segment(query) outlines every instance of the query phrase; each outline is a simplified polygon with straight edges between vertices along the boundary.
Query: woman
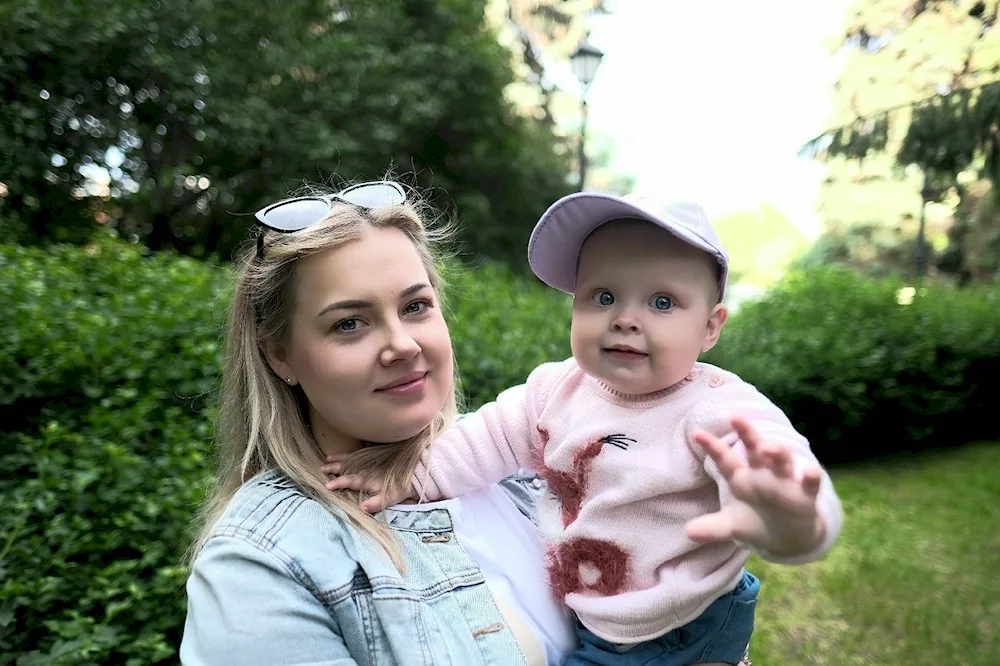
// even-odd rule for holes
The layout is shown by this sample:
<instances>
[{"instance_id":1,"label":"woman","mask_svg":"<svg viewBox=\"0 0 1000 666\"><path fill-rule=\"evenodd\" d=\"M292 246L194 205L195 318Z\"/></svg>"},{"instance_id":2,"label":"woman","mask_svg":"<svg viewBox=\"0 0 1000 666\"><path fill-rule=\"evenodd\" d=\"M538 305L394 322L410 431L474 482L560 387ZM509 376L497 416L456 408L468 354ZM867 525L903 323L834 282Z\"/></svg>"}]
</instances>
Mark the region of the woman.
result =
<instances>
[{"instance_id":1,"label":"woman","mask_svg":"<svg viewBox=\"0 0 1000 666\"><path fill-rule=\"evenodd\" d=\"M344 471L378 475L389 487L406 483L423 447L455 419L456 403L451 343L440 305L441 282L434 263L432 235L399 184L383 181L353 186L335 195L304 197L279 202L256 213L263 226L255 248L241 259L231 307L220 407L220 463L216 492L206 509L205 528L194 547L194 559L187 587L189 606L180 655L184 664L387 664L560 664L573 645L566 615L549 596L531 513L531 480L514 479L456 500L389 508L374 518L359 508L356 495L328 493L320 468L326 456L355 452Z\"/></svg>"}]
</instances>

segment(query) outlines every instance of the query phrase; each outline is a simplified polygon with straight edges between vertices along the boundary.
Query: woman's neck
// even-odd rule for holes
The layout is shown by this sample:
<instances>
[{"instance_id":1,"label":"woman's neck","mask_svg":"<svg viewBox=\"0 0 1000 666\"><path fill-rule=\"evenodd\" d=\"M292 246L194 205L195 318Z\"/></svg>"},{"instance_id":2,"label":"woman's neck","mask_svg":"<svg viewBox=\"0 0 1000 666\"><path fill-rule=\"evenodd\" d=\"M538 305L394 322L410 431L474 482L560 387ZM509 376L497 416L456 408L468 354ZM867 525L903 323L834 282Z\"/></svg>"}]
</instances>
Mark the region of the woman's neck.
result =
<instances>
[{"instance_id":1,"label":"woman's neck","mask_svg":"<svg viewBox=\"0 0 1000 666\"><path fill-rule=\"evenodd\" d=\"M349 436L332 427L316 410L310 407L310 421L313 437L324 456L351 453L363 448L364 444L361 440Z\"/></svg>"}]
</instances>

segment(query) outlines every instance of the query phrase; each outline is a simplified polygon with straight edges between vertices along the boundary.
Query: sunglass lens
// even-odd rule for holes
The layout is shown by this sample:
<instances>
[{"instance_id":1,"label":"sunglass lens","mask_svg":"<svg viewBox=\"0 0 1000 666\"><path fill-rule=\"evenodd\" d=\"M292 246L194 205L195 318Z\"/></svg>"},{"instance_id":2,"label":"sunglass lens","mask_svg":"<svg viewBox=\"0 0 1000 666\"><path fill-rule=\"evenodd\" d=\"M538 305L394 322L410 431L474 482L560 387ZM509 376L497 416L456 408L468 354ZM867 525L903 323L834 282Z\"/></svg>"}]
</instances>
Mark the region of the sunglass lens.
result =
<instances>
[{"instance_id":1,"label":"sunglass lens","mask_svg":"<svg viewBox=\"0 0 1000 666\"><path fill-rule=\"evenodd\" d=\"M296 231L312 225L323 219L329 211L329 205L325 200L308 198L290 201L277 204L265 212L262 220L268 226L274 229L284 231Z\"/></svg>"},{"instance_id":2,"label":"sunglass lens","mask_svg":"<svg viewBox=\"0 0 1000 666\"><path fill-rule=\"evenodd\" d=\"M364 183L348 189L341 193L339 197L355 205L365 208L376 208L402 204L405 200L405 195L398 184L386 182L377 182L375 183Z\"/></svg>"}]
</instances>

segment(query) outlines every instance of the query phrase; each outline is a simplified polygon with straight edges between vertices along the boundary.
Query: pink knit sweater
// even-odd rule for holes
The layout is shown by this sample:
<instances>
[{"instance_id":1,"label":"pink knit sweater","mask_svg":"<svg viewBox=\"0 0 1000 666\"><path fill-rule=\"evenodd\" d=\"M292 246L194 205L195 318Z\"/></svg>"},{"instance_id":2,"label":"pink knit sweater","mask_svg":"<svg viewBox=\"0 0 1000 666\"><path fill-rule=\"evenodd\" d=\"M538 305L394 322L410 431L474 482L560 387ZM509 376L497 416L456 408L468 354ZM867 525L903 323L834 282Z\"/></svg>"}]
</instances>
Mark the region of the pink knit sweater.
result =
<instances>
[{"instance_id":1,"label":"pink knit sweater","mask_svg":"<svg viewBox=\"0 0 1000 666\"><path fill-rule=\"evenodd\" d=\"M690 622L737 583L751 550L735 542L701 546L684 535L687 520L715 511L730 498L730 491L710 458L691 440L691 432L702 429L719 435L745 457L745 450L733 431L729 419L737 414L750 419L765 440L785 443L794 449L797 465L816 462L807 441L795 431L785 415L753 387L731 373L700 362L681 383L654 394L628 397L585 374L573 359L536 367L525 383L502 392L495 401L459 421L434 442L417 467L413 482L422 499L433 500L456 496L494 483L525 467L538 471L548 482L549 495L539 505L539 521L547 548L549 584L594 634L615 643L633 643L651 639ZM826 474L817 500L826 528L825 538L812 553L792 559L759 554L769 560L796 563L819 559L838 537L842 520L841 505Z\"/></svg>"}]
</instances>

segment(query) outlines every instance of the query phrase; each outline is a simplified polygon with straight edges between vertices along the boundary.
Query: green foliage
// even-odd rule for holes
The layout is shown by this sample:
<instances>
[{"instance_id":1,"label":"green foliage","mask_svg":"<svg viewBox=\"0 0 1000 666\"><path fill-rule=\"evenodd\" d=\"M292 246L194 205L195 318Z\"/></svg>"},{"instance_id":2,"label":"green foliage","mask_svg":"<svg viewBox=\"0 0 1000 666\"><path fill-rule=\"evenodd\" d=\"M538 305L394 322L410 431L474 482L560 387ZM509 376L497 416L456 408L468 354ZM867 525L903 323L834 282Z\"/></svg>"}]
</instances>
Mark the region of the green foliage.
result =
<instances>
[{"instance_id":1,"label":"green foliage","mask_svg":"<svg viewBox=\"0 0 1000 666\"><path fill-rule=\"evenodd\" d=\"M109 0L100 4L46 0L21 0L0 5L0 95L6 102L0 118L0 180L10 188L0 207L8 221L7 238L15 231L32 240L77 242L91 231L95 215L153 249L172 248L189 255L228 257L252 219L231 214L252 212L306 183L324 182L335 173L344 179L379 178L393 164L410 183L437 193L438 208L455 203L467 216L463 239L474 253L523 264L521 242L542 209L567 191L568 158L557 156L551 124L519 116L503 95L512 78L509 56L484 21L485 0L360 0L245 3L232 0ZM112 177L106 194L92 187L80 167L106 168ZM91 196L74 196L89 185Z\"/></svg>"},{"instance_id":2,"label":"green foliage","mask_svg":"<svg viewBox=\"0 0 1000 666\"><path fill-rule=\"evenodd\" d=\"M838 79L834 100L833 130L809 143L806 151L862 158L888 150L904 164L915 164L927 171L954 175L973 164L974 159L991 150L990 119L996 116L1000 95L996 75L998 38L990 30L996 18L996 0L986 3L975 0L921 2L904 8L898 0L857 0L848 6L846 24L839 40L845 56L845 66Z\"/></svg>"},{"instance_id":3,"label":"green foliage","mask_svg":"<svg viewBox=\"0 0 1000 666\"><path fill-rule=\"evenodd\" d=\"M549 288L532 277L516 275L502 265L488 264L472 270L455 272L448 281L450 296L448 318L467 409L474 409L491 400L502 390L525 381L529 372L543 362L561 360L570 357L569 330L572 300L570 296Z\"/></svg>"},{"instance_id":4,"label":"green foliage","mask_svg":"<svg viewBox=\"0 0 1000 666\"><path fill-rule=\"evenodd\" d=\"M0 512L0 665L147 664L175 661L185 611L183 553L191 538L190 527L210 482L213 418L221 362L222 320L230 282L230 269L164 253L153 253L108 237L85 247L51 246L46 250L0 245L0 382L0 419L5 424L0 437L0 499L6 511ZM535 364L568 356L568 299L501 266L489 265L470 272L452 266L450 310L456 352L472 405L494 398L500 389L523 381Z\"/></svg>"},{"instance_id":5,"label":"green foliage","mask_svg":"<svg viewBox=\"0 0 1000 666\"><path fill-rule=\"evenodd\" d=\"M956 197L964 199L963 184L980 179L995 181L1000 177L1000 154L993 126L1000 109L1000 31L994 30L998 2L973 0L906 2L895 0L856 0L849 3L843 33L835 40L845 62L832 97L831 129L808 143L802 152L825 160L831 168L821 190L819 209L827 227L827 237L812 259L841 254L852 264L877 264L872 272L877 274L886 269L908 273L913 271L913 261L899 262L912 252L912 230L926 200L953 210L934 221L928 211L928 237L936 252L925 252L926 265L964 281L982 279L977 259L996 265L1000 252L975 250L976 258L967 257L966 230L977 236L996 221L980 217L957 222L967 228L949 232Z\"/></svg>"},{"instance_id":6,"label":"green foliage","mask_svg":"<svg viewBox=\"0 0 1000 666\"><path fill-rule=\"evenodd\" d=\"M789 264L807 248L808 241L804 234L780 211L769 205L763 205L757 209L736 212L719 219L715 224L715 229L731 255L730 270L731 280L765 288L780 278Z\"/></svg>"},{"instance_id":7,"label":"green foliage","mask_svg":"<svg viewBox=\"0 0 1000 666\"><path fill-rule=\"evenodd\" d=\"M871 458L889 453L971 441L996 434L994 384L1000 370L1000 290L995 286L960 290L941 284L928 284L910 293L899 279L871 280L845 268L827 267L791 274L760 301L744 304L706 359L741 375L783 408L799 429L810 438L819 457L826 462Z\"/></svg>"},{"instance_id":8,"label":"green foliage","mask_svg":"<svg viewBox=\"0 0 1000 666\"><path fill-rule=\"evenodd\" d=\"M1000 522L1000 442L991 442L892 458L832 470L833 481L842 500L846 519L837 544L823 560L804 567L791 567L752 558L747 567L762 579L750 656L754 664L826 666L935 666L957 662L964 666L996 666L1000 652L1000 636L992 619L1000 591L1000 532L995 528Z\"/></svg>"},{"instance_id":9,"label":"green foliage","mask_svg":"<svg viewBox=\"0 0 1000 666\"><path fill-rule=\"evenodd\" d=\"M139 248L105 238L83 249L55 245L47 253L9 245L0 251L0 377L0 416L5 424L0 439L0 498L6 508L0 522L0 664L50 664L150 664L173 657L183 612L181 553L189 539L187 531L208 483L206 454L210 451L213 394L218 377L220 313L223 309L226 277L217 267L165 254L149 256Z\"/></svg>"}]
</instances>

